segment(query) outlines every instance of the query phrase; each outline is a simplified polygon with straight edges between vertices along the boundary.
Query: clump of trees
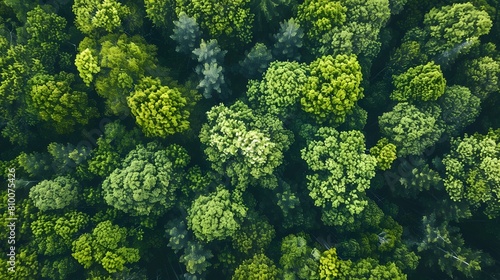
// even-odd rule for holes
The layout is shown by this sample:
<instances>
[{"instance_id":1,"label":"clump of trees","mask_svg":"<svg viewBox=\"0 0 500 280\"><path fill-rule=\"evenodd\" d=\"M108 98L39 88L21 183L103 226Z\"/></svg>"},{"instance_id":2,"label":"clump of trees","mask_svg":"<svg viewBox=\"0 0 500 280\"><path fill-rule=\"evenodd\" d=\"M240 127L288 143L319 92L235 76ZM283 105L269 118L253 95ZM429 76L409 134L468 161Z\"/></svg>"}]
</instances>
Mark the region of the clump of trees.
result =
<instances>
[{"instance_id":1,"label":"clump of trees","mask_svg":"<svg viewBox=\"0 0 500 280\"><path fill-rule=\"evenodd\" d=\"M495 257L499 250L500 120L500 70L498 1L330 0L146 0L4 1L0 1L0 174L7 187L0 190L0 216L6 221L15 221L15 241L10 227L4 227L0 239L15 255L15 273L8 254L0 256L5 265L0 271L0 279L386 279L491 279L500 273Z\"/></svg>"}]
</instances>

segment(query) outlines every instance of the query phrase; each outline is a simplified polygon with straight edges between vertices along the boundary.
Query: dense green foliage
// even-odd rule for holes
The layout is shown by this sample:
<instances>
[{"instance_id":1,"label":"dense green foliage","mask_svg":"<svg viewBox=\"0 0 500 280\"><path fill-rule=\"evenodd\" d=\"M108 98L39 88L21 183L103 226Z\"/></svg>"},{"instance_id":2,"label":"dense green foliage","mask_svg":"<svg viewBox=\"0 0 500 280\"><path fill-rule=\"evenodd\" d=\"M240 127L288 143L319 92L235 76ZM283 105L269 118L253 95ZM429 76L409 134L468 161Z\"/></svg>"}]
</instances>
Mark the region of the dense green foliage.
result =
<instances>
[{"instance_id":1,"label":"dense green foliage","mask_svg":"<svg viewBox=\"0 0 500 280\"><path fill-rule=\"evenodd\" d=\"M500 0L247 0L0 0L0 167L1 235L0 279L92 279L192 279L377 280L430 279L500 279L500 63Z\"/></svg>"},{"instance_id":2,"label":"dense green foliage","mask_svg":"<svg viewBox=\"0 0 500 280\"><path fill-rule=\"evenodd\" d=\"M330 55L321 57L314 61L309 66L310 74L304 88L304 95L301 99L302 109L311 114L320 123L325 123L335 125L341 124L345 121L345 117L352 111L357 101L363 97L363 90L361 87L362 76L361 69L355 55L338 55L334 57Z\"/></svg>"},{"instance_id":3,"label":"dense green foliage","mask_svg":"<svg viewBox=\"0 0 500 280\"><path fill-rule=\"evenodd\" d=\"M358 131L339 132L331 128L324 127L319 129L316 135L317 139L310 142L306 149L301 150L302 158L307 162L309 169L313 171L312 175L307 175L307 185L315 205L323 208L322 221L328 225L336 225L340 226L346 223L353 223L355 216L362 212L367 203L364 192L370 187L370 179L375 176L376 159L372 156L364 153L365 149L364 136Z\"/></svg>"}]
</instances>

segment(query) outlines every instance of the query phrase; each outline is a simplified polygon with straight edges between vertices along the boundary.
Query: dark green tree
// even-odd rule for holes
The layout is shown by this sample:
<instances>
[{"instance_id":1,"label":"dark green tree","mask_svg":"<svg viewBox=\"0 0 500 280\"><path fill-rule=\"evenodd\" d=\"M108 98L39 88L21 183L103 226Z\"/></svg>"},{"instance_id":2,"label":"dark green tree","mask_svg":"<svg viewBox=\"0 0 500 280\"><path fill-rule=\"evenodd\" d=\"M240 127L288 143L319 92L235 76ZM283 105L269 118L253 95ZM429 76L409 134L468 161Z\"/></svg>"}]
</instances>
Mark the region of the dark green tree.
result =
<instances>
[{"instance_id":1,"label":"dark green tree","mask_svg":"<svg viewBox=\"0 0 500 280\"><path fill-rule=\"evenodd\" d=\"M57 60L61 54L61 45L70 37L65 33L66 23L66 19L53 13L46 11L39 6L38 6L27 13L27 19L25 27L27 35L28 36L26 46L30 51L32 56L37 58L48 70L53 70Z\"/></svg>"},{"instance_id":2,"label":"dark green tree","mask_svg":"<svg viewBox=\"0 0 500 280\"><path fill-rule=\"evenodd\" d=\"M478 97L482 100L486 99L490 93L498 92L500 88L500 62L488 56L475 59L465 62L465 83L471 90L474 95Z\"/></svg>"},{"instance_id":3,"label":"dark green tree","mask_svg":"<svg viewBox=\"0 0 500 280\"><path fill-rule=\"evenodd\" d=\"M319 257L320 252L308 245L308 240L305 235L302 233L297 235L293 234L288 235L281 240L281 256L279 262L283 269L283 275L285 279L296 279L296 277L300 279L319 279L318 271ZM316 254L317 260L315 257Z\"/></svg>"},{"instance_id":4,"label":"dark green tree","mask_svg":"<svg viewBox=\"0 0 500 280\"><path fill-rule=\"evenodd\" d=\"M274 36L275 42L272 51L275 58L279 60L299 61L301 57L300 50L303 44L304 31L302 29L300 25L294 18L290 18L289 20L281 22L279 31Z\"/></svg>"},{"instance_id":5,"label":"dark green tree","mask_svg":"<svg viewBox=\"0 0 500 280\"><path fill-rule=\"evenodd\" d=\"M257 253L263 253L269 245L275 236L275 229L264 216L260 216L255 213L248 213L240 228L232 237L232 241L233 247L240 252L247 255L251 255Z\"/></svg>"},{"instance_id":6,"label":"dark green tree","mask_svg":"<svg viewBox=\"0 0 500 280\"><path fill-rule=\"evenodd\" d=\"M474 122L481 110L481 103L479 98L477 97L466 87L456 85L447 87L443 95L437 100L442 112L440 118L443 122L445 127L445 133L450 137L458 136L466 127Z\"/></svg>"},{"instance_id":7,"label":"dark green tree","mask_svg":"<svg viewBox=\"0 0 500 280\"><path fill-rule=\"evenodd\" d=\"M272 59L272 55L270 51L265 44L261 43L256 43L252 48L246 55L245 59L240 62L241 72L246 78L251 79L259 78L262 74L268 67Z\"/></svg>"},{"instance_id":8,"label":"dark green tree","mask_svg":"<svg viewBox=\"0 0 500 280\"><path fill-rule=\"evenodd\" d=\"M432 256L427 259L427 265L438 265L441 271L445 272L449 277L453 278L457 276L469 278L476 278L479 276L483 266L491 265L492 261L490 257L480 251L476 251L465 246L464 241L456 227L450 226L447 221L439 223L433 215L423 217L423 226L425 235L418 247L418 251L431 252Z\"/></svg>"},{"instance_id":9,"label":"dark green tree","mask_svg":"<svg viewBox=\"0 0 500 280\"><path fill-rule=\"evenodd\" d=\"M144 0L144 4L146 15L153 23L156 27L163 28L169 27L174 19L175 15L175 1L171 0Z\"/></svg>"},{"instance_id":10,"label":"dark green tree","mask_svg":"<svg viewBox=\"0 0 500 280\"><path fill-rule=\"evenodd\" d=\"M392 143L396 145L398 156L415 155L420 155L425 149L433 146L439 139L443 131L442 126L438 119L440 112L439 107L433 107L434 110L421 110L413 105L403 102L393 107L392 111L384 113L379 119L379 124L382 134Z\"/></svg>"},{"instance_id":11,"label":"dark green tree","mask_svg":"<svg viewBox=\"0 0 500 280\"><path fill-rule=\"evenodd\" d=\"M250 0L221 1L211 0L177 0L175 10L178 16L183 12L197 20L200 24L201 29L206 31L209 37L216 39L225 46L244 44L250 42L252 38L251 30L254 18L254 16L250 11L249 5Z\"/></svg>"}]
</instances>

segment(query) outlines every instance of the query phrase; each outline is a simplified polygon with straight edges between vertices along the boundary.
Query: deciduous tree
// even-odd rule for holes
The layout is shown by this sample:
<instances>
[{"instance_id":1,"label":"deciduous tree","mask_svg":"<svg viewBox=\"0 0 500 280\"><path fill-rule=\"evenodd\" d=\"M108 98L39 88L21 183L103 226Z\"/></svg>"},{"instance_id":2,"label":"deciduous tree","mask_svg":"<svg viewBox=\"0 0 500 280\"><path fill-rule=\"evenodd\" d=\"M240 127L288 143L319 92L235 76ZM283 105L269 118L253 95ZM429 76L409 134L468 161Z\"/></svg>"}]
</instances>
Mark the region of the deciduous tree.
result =
<instances>
[{"instance_id":1,"label":"deciduous tree","mask_svg":"<svg viewBox=\"0 0 500 280\"><path fill-rule=\"evenodd\" d=\"M444 186L450 197L454 201L460 202L465 200L474 208L482 206L486 206L485 213L489 218L494 218L498 216L500 212L499 193L500 195L500 152L498 148L500 141L500 130L491 130L485 135L476 133L470 136L466 134L463 138L459 138L453 139L450 153L443 158L443 163L446 170L446 175L444 179Z\"/></svg>"},{"instance_id":2,"label":"deciduous tree","mask_svg":"<svg viewBox=\"0 0 500 280\"><path fill-rule=\"evenodd\" d=\"M277 180L273 174L275 170L282 162L283 152L287 150L293 139L291 132L283 128L283 123L275 117L270 115L260 115L255 113L246 105L240 101L229 107L222 105L215 106L207 113L208 121L202 128L200 134L200 142L206 146L205 153L212 164L212 168L221 174L230 178L233 186L243 189L250 184L273 188L277 186Z\"/></svg>"},{"instance_id":3,"label":"deciduous tree","mask_svg":"<svg viewBox=\"0 0 500 280\"><path fill-rule=\"evenodd\" d=\"M32 188L31 188L29 196L34 202L35 206L42 211L62 209L74 203L78 200L78 182L74 179L68 176L59 176L52 180L46 180L42 181Z\"/></svg>"},{"instance_id":4,"label":"deciduous tree","mask_svg":"<svg viewBox=\"0 0 500 280\"><path fill-rule=\"evenodd\" d=\"M254 17L249 8L250 0L221 1L211 0L177 0L175 10L178 16L184 11L189 16L194 18L199 22L202 29L205 30L210 37L219 40L223 45L228 46L251 42L252 36L251 29Z\"/></svg>"},{"instance_id":5,"label":"deciduous tree","mask_svg":"<svg viewBox=\"0 0 500 280\"><path fill-rule=\"evenodd\" d=\"M261 81L249 81L247 94L249 101L255 105L256 110L266 113L270 113L282 117L286 117L297 110L300 97L304 95L304 88L307 81L307 69L306 65L295 62L283 62L275 61L270 64L263 76Z\"/></svg>"},{"instance_id":6,"label":"deciduous tree","mask_svg":"<svg viewBox=\"0 0 500 280\"><path fill-rule=\"evenodd\" d=\"M178 89L162 85L159 78L144 77L135 87L135 91L127 98L128 105L138 124L142 129L145 135L151 137L160 137L164 138L169 135L189 129L189 120L188 122L189 113L186 109L187 102Z\"/></svg>"},{"instance_id":7,"label":"deciduous tree","mask_svg":"<svg viewBox=\"0 0 500 280\"><path fill-rule=\"evenodd\" d=\"M221 186L219 186L216 191L211 193L207 196L201 195L193 202L189 210L187 219L189 228L193 231L194 235L200 240L205 242L209 242L213 240L222 240L232 236L239 230L243 219L247 213L247 209L240 199Z\"/></svg>"},{"instance_id":8,"label":"deciduous tree","mask_svg":"<svg viewBox=\"0 0 500 280\"><path fill-rule=\"evenodd\" d=\"M391 94L391 99L398 101L402 101L414 103L430 101L435 101L444 93L446 85L446 81L444 78L439 65L434 64L433 62L429 62L429 63L410 68L403 74L395 76L393 81L395 89Z\"/></svg>"},{"instance_id":9,"label":"deciduous tree","mask_svg":"<svg viewBox=\"0 0 500 280\"><path fill-rule=\"evenodd\" d=\"M334 56L329 55L318 58L309 65L310 74L304 88L304 95L301 99L302 109L312 115L317 122L333 125L338 125L343 123L347 114L351 113L357 101L363 97L363 90L361 86L362 77L361 68L355 55L340 55Z\"/></svg>"},{"instance_id":10,"label":"deciduous tree","mask_svg":"<svg viewBox=\"0 0 500 280\"><path fill-rule=\"evenodd\" d=\"M163 213L174 205L175 198L174 193L178 186L171 183L173 164L167 150L161 148L161 146L155 142L150 142L145 146L141 144L137 145L135 149L128 153L122 164L122 166L114 170L104 181L102 186L106 203L116 208L134 216L158 215Z\"/></svg>"},{"instance_id":11,"label":"deciduous tree","mask_svg":"<svg viewBox=\"0 0 500 280\"><path fill-rule=\"evenodd\" d=\"M82 235L72 243L72 256L82 265L87 269L91 268L94 264L103 268L109 273L121 272L125 269L127 264L131 264L139 261L139 249L128 247L127 237L129 236L129 231L125 228L115 225L110 220L99 223L90 233L86 233Z\"/></svg>"},{"instance_id":12,"label":"deciduous tree","mask_svg":"<svg viewBox=\"0 0 500 280\"><path fill-rule=\"evenodd\" d=\"M438 120L440 111L439 107L434 106L432 110L421 110L410 104L403 102L394 106L392 111L384 113L379 119L379 124L382 134L392 143L396 144L398 156L415 155L420 155L425 149L434 145L439 139L443 130Z\"/></svg>"},{"instance_id":13,"label":"deciduous tree","mask_svg":"<svg viewBox=\"0 0 500 280\"><path fill-rule=\"evenodd\" d=\"M322 221L327 225L335 225L339 226L354 223L354 217L362 212L367 203L365 192L370 186L370 180L375 176L376 158L365 153L366 148L363 134L358 131L339 132L332 128L324 127L318 130L314 138L309 141L307 147L301 150L302 158L307 162L310 173L307 177L307 186L315 205L322 208Z\"/></svg>"}]
</instances>

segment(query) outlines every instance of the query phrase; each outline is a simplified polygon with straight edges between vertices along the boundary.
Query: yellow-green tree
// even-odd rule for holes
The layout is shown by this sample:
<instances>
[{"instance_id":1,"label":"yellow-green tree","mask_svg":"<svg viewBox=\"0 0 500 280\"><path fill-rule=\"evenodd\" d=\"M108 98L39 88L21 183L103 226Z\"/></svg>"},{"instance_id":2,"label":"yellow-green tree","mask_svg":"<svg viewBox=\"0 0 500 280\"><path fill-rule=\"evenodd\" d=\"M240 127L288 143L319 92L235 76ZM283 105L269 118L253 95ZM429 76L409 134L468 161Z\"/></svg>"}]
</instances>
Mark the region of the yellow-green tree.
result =
<instances>
[{"instance_id":1,"label":"yellow-green tree","mask_svg":"<svg viewBox=\"0 0 500 280\"><path fill-rule=\"evenodd\" d=\"M352 112L355 106L357 101L363 97L363 89L361 86L362 77L361 68L355 55L340 55L334 56L329 55L318 58L309 65L309 75L306 83L304 87L304 95L301 99L302 109L306 112L310 113L317 122L332 125L337 125L342 124L345 120L346 115Z\"/></svg>"},{"instance_id":2,"label":"yellow-green tree","mask_svg":"<svg viewBox=\"0 0 500 280\"><path fill-rule=\"evenodd\" d=\"M74 79L74 75L69 73L62 72L53 76L46 74L37 74L28 82L30 89L28 103L30 110L42 120L47 122L59 133L68 133L73 131L76 125L84 125L88 123L89 119L98 116L98 111L92 104L88 98L86 93L81 91L74 91L71 86Z\"/></svg>"},{"instance_id":3,"label":"yellow-green tree","mask_svg":"<svg viewBox=\"0 0 500 280\"><path fill-rule=\"evenodd\" d=\"M188 122L189 113L186 109L187 102L178 89L162 85L159 78L144 77L135 88L135 90L127 99L128 105L138 124L142 129L145 135L151 137L165 137L169 135L189 129L189 120Z\"/></svg>"}]
</instances>

